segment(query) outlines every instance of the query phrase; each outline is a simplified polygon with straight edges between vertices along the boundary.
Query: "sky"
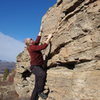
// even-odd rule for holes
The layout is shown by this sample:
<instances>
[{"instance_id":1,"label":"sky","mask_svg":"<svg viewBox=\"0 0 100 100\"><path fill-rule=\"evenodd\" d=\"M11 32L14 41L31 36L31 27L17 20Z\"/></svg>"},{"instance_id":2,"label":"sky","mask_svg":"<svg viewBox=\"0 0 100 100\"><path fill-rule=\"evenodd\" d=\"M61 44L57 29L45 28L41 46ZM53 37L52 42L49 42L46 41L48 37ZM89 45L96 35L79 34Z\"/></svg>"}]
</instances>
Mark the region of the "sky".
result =
<instances>
[{"instance_id":1,"label":"sky","mask_svg":"<svg viewBox=\"0 0 100 100\"><path fill-rule=\"evenodd\" d=\"M28 37L35 39L38 34L40 30L40 27L42 18L44 15L48 10L51 7L56 3L56 0L0 0L0 60L6 60L15 61L16 55L22 51L25 45L24 46L23 40Z\"/></svg>"}]
</instances>

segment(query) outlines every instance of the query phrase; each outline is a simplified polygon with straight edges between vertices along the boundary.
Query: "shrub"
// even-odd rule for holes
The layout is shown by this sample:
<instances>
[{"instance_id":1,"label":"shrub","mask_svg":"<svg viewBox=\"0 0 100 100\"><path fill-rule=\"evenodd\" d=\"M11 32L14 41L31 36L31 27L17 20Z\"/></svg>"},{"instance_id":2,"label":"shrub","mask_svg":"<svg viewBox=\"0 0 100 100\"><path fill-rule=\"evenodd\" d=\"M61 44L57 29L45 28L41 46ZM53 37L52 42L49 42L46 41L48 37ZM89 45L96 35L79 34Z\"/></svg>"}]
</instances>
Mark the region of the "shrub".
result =
<instances>
[{"instance_id":1,"label":"shrub","mask_svg":"<svg viewBox=\"0 0 100 100\"><path fill-rule=\"evenodd\" d=\"M6 80L8 75L9 75L10 72L8 68L7 67L4 71L3 78L3 80Z\"/></svg>"}]
</instances>

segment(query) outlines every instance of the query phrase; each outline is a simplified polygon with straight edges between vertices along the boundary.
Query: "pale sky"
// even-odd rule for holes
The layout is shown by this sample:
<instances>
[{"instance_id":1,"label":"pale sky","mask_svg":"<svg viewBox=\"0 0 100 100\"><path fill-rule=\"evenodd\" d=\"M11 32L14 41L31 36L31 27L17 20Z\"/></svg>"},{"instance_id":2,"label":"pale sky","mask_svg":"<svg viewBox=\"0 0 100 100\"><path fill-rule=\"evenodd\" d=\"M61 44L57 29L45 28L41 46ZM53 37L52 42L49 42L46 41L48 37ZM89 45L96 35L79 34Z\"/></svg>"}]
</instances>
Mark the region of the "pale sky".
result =
<instances>
[{"instance_id":1,"label":"pale sky","mask_svg":"<svg viewBox=\"0 0 100 100\"><path fill-rule=\"evenodd\" d=\"M0 32L0 60L14 61L16 61L16 57L19 53L23 51L25 46L24 43L21 42L11 37L4 34L5 33Z\"/></svg>"}]
</instances>

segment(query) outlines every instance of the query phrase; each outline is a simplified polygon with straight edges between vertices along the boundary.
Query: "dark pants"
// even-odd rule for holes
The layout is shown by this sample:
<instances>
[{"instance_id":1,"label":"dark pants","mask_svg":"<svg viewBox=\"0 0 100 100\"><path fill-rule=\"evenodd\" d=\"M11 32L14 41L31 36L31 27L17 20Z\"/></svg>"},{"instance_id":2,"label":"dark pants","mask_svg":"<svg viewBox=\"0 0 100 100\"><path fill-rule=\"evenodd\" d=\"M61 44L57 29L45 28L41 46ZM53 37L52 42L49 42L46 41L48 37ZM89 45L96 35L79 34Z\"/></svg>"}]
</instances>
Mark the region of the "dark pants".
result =
<instances>
[{"instance_id":1,"label":"dark pants","mask_svg":"<svg viewBox=\"0 0 100 100\"><path fill-rule=\"evenodd\" d=\"M42 66L31 66L31 70L32 72L35 76L35 86L31 96L31 99L29 100L38 100L38 94L42 92L43 92L45 84L46 78L46 72L43 68Z\"/></svg>"}]
</instances>

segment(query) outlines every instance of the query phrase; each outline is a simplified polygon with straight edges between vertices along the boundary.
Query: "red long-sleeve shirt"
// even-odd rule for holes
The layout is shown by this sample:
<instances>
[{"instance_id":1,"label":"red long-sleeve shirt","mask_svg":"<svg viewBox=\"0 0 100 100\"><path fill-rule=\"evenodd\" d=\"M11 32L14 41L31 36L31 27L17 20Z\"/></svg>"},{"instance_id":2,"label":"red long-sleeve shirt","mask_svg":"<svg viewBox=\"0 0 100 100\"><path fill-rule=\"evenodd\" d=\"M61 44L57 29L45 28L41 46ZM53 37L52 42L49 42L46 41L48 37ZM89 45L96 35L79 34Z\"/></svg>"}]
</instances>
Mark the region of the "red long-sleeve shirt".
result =
<instances>
[{"instance_id":1,"label":"red long-sleeve shirt","mask_svg":"<svg viewBox=\"0 0 100 100\"><path fill-rule=\"evenodd\" d=\"M34 44L29 46L28 48L27 48L30 55L31 60L30 63L32 65L41 65L39 66L43 65L44 62L42 52L41 54L41 50L45 49L45 48L49 45L45 43L42 45L38 45L40 41L41 37L42 36L38 36L36 40L35 42L34 40Z\"/></svg>"}]
</instances>

